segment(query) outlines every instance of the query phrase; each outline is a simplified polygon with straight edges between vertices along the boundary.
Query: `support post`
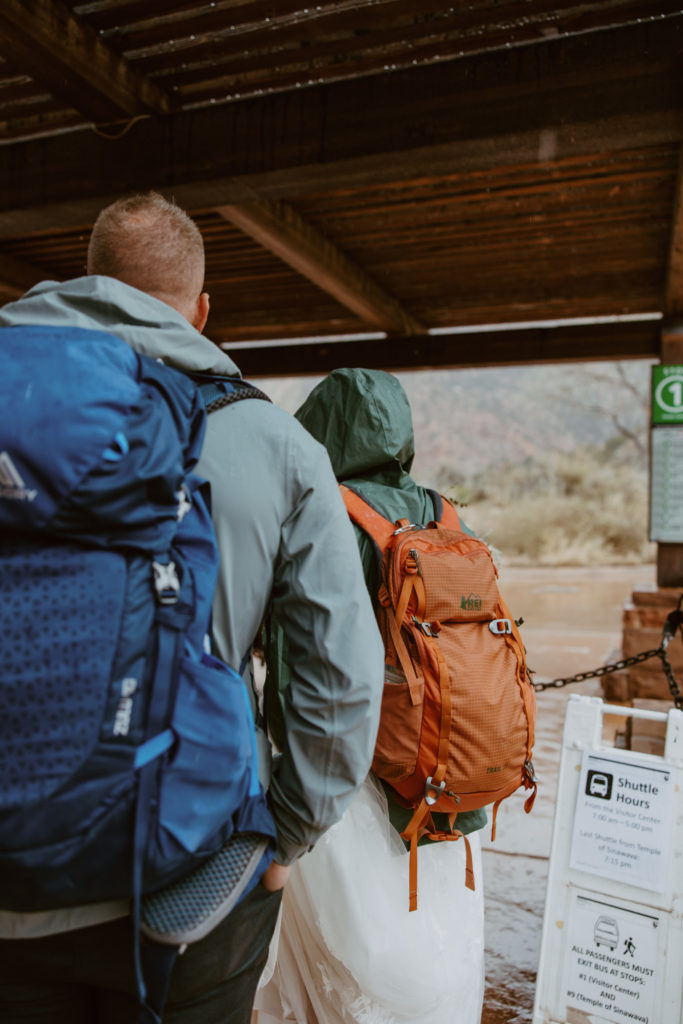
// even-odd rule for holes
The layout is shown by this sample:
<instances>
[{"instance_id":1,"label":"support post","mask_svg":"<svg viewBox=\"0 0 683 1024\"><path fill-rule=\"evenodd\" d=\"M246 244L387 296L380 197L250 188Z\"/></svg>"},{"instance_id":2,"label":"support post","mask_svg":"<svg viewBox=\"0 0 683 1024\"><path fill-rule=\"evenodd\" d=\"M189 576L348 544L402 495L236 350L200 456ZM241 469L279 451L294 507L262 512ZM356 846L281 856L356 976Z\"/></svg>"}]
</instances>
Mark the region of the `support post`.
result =
<instances>
[{"instance_id":1,"label":"support post","mask_svg":"<svg viewBox=\"0 0 683 1024\"><path fill-rule=\"evenodd\" d=\"M677 543L660 543L657 548L657 584L659 588L678 587L683 587L683 544ZM683 323L679 323L670 327L665 327L662 332L661 351L661 363L666 364L678 364L683 365Z\"/></svg>"}]
</instances>

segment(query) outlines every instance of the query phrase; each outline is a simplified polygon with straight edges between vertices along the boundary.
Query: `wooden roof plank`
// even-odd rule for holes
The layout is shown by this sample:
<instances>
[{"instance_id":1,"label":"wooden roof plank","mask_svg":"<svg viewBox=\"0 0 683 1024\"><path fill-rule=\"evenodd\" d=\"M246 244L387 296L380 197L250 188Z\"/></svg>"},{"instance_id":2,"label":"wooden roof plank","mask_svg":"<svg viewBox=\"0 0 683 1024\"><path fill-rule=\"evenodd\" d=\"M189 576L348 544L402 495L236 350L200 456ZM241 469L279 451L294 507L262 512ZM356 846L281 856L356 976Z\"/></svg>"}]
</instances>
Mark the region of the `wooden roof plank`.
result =
<instances>
[{"instance_id":1,"label":"wooden roof plank","mask_svg":"<svg viewBox=\"0 0 683 1024\"><path fill-rule=\"evenodd\" d=\"M102 42L95 30L77 19L62 0L3 0L0 4L0 40L5 39L2 48L5 58L94 122L106 122L151 112L168 112L172 105L170 99L155 83L132 70L124 60Z\"/></svg>"},{"instance_id":2,"label":"wooden roof plank","mask_svg":"<svg viewBox=\"0 0 683 1024\"><path fill-rule=\"evenodd\" d=\"M352 311L364 321L384 331L401 335L424 333L425 329L395 298L388 294L326 238L302 218L292 206L280 201L256 201L216 207L217 212L287 264Z\"/></svg>"},{"instance_id":3,"label":"wooden roof plank","mask_svg":"<svg viewBox=\"0 0 683 1024\"><path fill-rule=\"evenodd\" d=\"M142 61L145 71L169 70L180 62L196 68L240 59L244 54L256 60L263 79L272 79L286 62L282 50L297 50L302 61L315 61L331 47L338 65L354 68L355 58L376 49L375 69L397 60L404 66L422 59L421 47L437 46L423 55L428 60L539 41L545 31L564 35L612 26L615 19L628 22L680 13L679 0L659 0L654 11L651 0L624 6L624 0L597 0L559 3L555 0L535 0L534 5L515 3L497 4L493 9L450 7L432 2L418 6L414 0L384 0L379 4L354 0L305 6L298 0L280 0L277 5L252 2L236 7L217 4L199 6L196 13L185 11L139 23L137 12L130 23L122 16L104 37L119 40L130 57Z\"/></svg>"},{"instance_id":4,"label":"wooden roof plank","mask_svg":"<svg viewBox=\"0 0 683 1024\"><path fill-rule=\"evenodd\" d=\"M131 188L168 188L183 207L194 209L329 190L520 164L547 164L567 155L679 143L682 138L683 32L665 24L612 32L607 53L601 33L545 45L541 60L506 52L446 64L415 68L370 79L344 82L147 119L114 142L86 132L0 148L0 237L86 223L106 201Z\"/></svg>"}]
</instances>

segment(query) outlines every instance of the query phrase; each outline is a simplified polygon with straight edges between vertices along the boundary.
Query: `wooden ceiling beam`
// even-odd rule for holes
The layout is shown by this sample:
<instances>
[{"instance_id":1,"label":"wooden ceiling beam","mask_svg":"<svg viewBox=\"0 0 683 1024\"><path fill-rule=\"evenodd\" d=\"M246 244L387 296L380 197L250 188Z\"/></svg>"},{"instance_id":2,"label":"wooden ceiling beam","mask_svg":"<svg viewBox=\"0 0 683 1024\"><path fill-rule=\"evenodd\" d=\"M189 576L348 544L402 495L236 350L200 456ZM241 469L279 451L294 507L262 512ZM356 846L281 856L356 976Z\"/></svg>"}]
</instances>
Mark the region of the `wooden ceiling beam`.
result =
<instances>
[{"instance_id":1,"label":"wooden ceiling beam","mask_svg":"<svg viewBox=\"0 0 683 1024\"><path fill-rule=\"evenodd\" d=\"M365 322L380 330L399 335L425 334L426 330L396 299L381 288L341 251L316 229L304 220L292 206L282 201L256 201L242 204L224 205L216 208L216 212L321 289L331 295Z\"/></svg>"},{"instance_id":2,"label":"wooden ceiling beam","mask_svg":"<svg viewBox=\"0 0 683 1024\"><path fill-rule=\"evenodd\" d=\"M95 30L77 19L62 0L3 0L0 4L0 49L7 60L92 121L98 123L111 122L143 114L168 112L172 105L168 96L152 81L134 72L122 58L104 44Z\"/></svg>"},{"instance_id":3,"label":"wooden ceiling beam","mask_svg":"<svg viewBox=\"0 0 683 1024\"><path fill-rule=\"evenodd\" d=\"M658 355L662 363L680 365L683 361L683 146L679 152L678 178L672 214L672 222L667 273L664 310L665 319L660 339L660 348ZM657 543L656 578L658 587L681 587L683 583L683 544L671 543Z\"/></svg>"},{"instance_id":4,"label":"wooden ceiling beam","mask_svg":"<svg viewBox=\"0 0 683 1024\"><path fill-rule=\"evenodd\" d=\"M426 369L451 369L493 366L622 359L655 358L659 355L661 320L566 324L553 327L521 328L513 331L497 329L458 332L405 339L374 339L316 343L304 345L288 344L246 348L224 346L246 377L313 375L321 377L337 367L360 366L393 372Z\"/></svg>"},{"instance_id":5,"label":"wooden ceiling beam","mask_svg":"<svg viewBox=\"0 0 683 1024\"><path fill-rule=\"evenodd\" d=\"M505 51L182 112L145 120L114 141L86 131L0 146L0 238L89 224L103 204L132 189L155 188L169 193L187 209L198 210L262 199L288 198L341 187L350 188L526 163L551 163L565 156L683 142L683 31L669 24L657 24L542 43L513 52Z\"/></svg>"}]
</instances>

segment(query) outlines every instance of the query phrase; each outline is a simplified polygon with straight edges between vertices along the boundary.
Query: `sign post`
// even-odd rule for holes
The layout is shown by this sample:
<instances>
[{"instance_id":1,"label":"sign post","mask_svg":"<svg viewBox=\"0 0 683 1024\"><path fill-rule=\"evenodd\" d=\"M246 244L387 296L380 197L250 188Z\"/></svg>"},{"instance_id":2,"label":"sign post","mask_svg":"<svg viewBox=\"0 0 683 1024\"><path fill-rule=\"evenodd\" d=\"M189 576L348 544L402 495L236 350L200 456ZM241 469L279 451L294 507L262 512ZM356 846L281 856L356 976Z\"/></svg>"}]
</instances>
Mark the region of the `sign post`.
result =
<instances>
[{"instance_id":1,"label":"sign post","mask_svg":"<svg viewBox=\"0 0 683 1024\"><path fill-rule=\"evenodd\" d=\"M666 714L605 705L600 698L571 695L568 702L555 813L533 1024L683 1024L683 712L673 709ZM603 712L668 721L664 757L622 750L606 745L603 739Z\"/></svg>"}]
</instances>

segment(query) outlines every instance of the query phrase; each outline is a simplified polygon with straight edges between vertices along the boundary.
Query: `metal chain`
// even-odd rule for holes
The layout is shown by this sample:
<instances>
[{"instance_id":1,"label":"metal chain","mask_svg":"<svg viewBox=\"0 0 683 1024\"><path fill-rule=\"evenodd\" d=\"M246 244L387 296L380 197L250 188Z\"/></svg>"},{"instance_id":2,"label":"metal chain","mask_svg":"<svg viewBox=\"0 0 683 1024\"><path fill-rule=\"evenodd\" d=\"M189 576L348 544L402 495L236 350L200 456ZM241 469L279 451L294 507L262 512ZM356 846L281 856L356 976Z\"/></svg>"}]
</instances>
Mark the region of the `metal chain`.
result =
<instances>
[{"instance_id":1,"label":"metal chain","mask_svg":"<svg viewBox=\"0 0 683 1024\"><path fill-rule=\"evenodd\" d=\"M658 647L598 668L591 671L578 673L570 677L554 679L543 683L533 683L534 690L540 692L550 688L560 688L568 684L580 682L588 679L601 677L607 674L641 663L654 657L660 657L675 706L683 711L683 697L667 655L668 645L679 628L683 637L683 593L677 608L668 615L663 628L662 644Z\"/></svg>"},{"instance_id":2,"label":"metal chain","mask_svg":"<svg viewBox=\"0 0 683 1024\"><path fill-rule=\"evenodd\" d=\"M661 656L662 663L667 679L675 706L683 711L683 698L668 658L667 651L669 643L675 634L676 627L680 628L683 638L683 613L681 606L683 599L683 594L679 600L678 609L670 614L664 626Z\"/></svg>"}]
</instances>

